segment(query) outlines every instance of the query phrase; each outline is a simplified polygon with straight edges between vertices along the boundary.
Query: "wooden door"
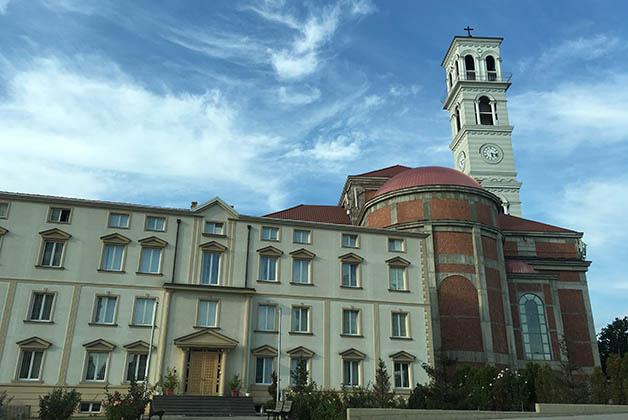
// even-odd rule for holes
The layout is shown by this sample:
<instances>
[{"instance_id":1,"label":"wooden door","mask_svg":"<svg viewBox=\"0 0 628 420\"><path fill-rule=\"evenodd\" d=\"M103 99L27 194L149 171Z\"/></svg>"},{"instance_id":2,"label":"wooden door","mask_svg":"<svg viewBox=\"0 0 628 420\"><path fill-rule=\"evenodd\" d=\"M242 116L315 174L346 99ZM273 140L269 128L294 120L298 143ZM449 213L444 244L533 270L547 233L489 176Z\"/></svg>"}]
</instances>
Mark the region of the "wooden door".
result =
<instances>
[{"instance_id":1,"label":"wooden door","mask_svg":"<svg viewBox=\"0 0 628 420\"><path fill-rule=\"evenodd\" d=\"M220 352L213 350L196 350L192 349L190 353L188 366L187 393L191 394L210 395L219 395L220 363Z\"/></svg>"}]
</instances>

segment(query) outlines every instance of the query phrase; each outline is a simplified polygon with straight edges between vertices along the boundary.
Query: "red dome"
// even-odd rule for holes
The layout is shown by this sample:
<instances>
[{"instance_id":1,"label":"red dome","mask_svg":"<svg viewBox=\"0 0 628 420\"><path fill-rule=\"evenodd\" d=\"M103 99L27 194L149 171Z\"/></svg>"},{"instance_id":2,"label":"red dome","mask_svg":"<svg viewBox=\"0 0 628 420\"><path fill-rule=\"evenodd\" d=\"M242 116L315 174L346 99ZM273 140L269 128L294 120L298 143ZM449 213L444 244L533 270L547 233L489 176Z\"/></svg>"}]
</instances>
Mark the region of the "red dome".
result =
<instances>
[{"instance_id":1,"label":"red dome","mask_svg":"<svg viewBox=\"0 0 628 420\"><path fill-rule=\"evenodd\" d=\"M539 273L535 269L528 264L522 261L506 261L505 266L507 273L524 274L532 274Z\"/></svg>"},{"instance_id":2,"label":"red dome","mask_svg":"<svg viewBox=\"0 0 628 420\"><path fill-rule=\"evenodd\" d=\"M432 167L421 167L409 169L394 176L384 183L377 191L374 196L378 196L388 192L402 189L412 187L432 185L452 185L479 188L484 189L475 179L457 170L444 167L430 166Z\"/></svg>"}]
</instances>

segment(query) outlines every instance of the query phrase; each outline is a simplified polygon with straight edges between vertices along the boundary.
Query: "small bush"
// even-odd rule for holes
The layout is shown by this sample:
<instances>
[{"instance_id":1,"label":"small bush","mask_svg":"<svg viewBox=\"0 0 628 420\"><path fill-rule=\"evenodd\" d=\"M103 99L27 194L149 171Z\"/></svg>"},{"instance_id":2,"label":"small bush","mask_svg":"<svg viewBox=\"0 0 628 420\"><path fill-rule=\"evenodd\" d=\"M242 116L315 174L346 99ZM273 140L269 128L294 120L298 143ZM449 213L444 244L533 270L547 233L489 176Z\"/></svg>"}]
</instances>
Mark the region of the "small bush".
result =
<instances>
[{"instance_id":1,"label":"small bush","mask_svg":"<svg viewBox=\"0 0 628 420\"><path fill-rule=\"evenodd\" d=\"M126 395L117 391L110 393L106 388L106 397L103 406L105 413L106 420L125 420L138 419L144 412L147 405L150 400L149 393L145 393L143 386L139 385L133 380Z\"/></svg>"},{"instance_id":2,"label":"small bush","mask_svg":"<svg viewBox=\"0 0 628 420\"><path fill-rule=\"evenodd\" d=\"M67 420L75 413L81 400L81 394L74 389L69 392L60 388L54 388L50 393L42 397L39 397L39 418L42 420Z\"/></svg>"}]
</instances>

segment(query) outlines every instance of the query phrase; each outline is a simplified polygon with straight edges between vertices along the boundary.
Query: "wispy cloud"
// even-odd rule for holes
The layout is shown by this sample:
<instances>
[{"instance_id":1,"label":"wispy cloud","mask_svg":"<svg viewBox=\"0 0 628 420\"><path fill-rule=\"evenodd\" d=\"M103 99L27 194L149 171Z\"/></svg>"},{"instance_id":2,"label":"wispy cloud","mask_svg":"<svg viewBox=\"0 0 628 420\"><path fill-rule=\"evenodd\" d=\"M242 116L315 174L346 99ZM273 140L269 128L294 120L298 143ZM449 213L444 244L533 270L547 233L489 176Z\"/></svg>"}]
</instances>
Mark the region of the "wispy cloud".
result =
<instances>
[{"instance_id":1,"label":"wispy cloud","mask_svg":"<svg viewBox=\"0 0 628 420\"><path fill-rule=\"evenodd\" d=\"M279 102L286 104L295 105L302 105L311 103L316 101L320 98L321 94L320 89L313 87L307 87L303 90L299 90L283 86L278 89L278 94Z\"/></svg>"},{"instance_id":2,"label":"wispy cloud","mask_svg":"<svg viewBox=\"0 0 628 420\"><path fill-rule=\"evenodd\" d=\"M327 161L352 160L356 159L359 155L360 151L360 140L346 136L341 135L333 139L318 138L312 147L304 150L298 149L292 151L288 153L288 157L295 157L308 156L321 161L323 164Z\"/></svg>"},{"instance_id":3,"label":"wispy cloud","mask_svg":"<svg viewBox=\"0 0 628 420\"><path fill-rule=\"evenodd\" d=\"M563 66L570 64L573 60L582 61L586 61L596 59L611 54L616 54L618 49L622 49L622 42L619 38L605 34L596 34L586 37L582 37L566 40L561 43L546 50L540 57L538 61L538 67L547 69L556 64Z\"/></svg>"},{"instance_id":4,"label":"wispy cloud","mask_svg":"<svg viewBox=\"0 0 628 420\"><path fill-rule=\"evenodd\" d=\"M0 14L4 14L6 11L8 5L10 1L11 0L0 0Z\"/></svg>"}]
</instances>

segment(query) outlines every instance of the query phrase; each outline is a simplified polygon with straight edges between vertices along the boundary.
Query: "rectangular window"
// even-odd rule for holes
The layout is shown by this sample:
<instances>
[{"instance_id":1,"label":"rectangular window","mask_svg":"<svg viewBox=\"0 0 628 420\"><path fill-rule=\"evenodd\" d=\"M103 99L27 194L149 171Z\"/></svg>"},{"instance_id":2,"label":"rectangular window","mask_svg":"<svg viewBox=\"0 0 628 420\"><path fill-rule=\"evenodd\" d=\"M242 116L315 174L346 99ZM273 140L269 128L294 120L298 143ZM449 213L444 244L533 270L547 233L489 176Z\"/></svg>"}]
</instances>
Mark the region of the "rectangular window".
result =
<instances>
[{"instance_id":1,"label":"rectangular window","mask_svg":"<svg viewBox=\"0 0 628 420\"><path fill-rule=\"evenodd\" d=\"M392 313L392 337L408 337L407 332L407 313Z\"/></svg>"},{"instance_id":2,"label":"rectangular window","mask_svg":"<svg viewBox=\"0 0 628 420\"><path fill-rule=\"evenodd\" d=\"M358 264L342 263L342 285L346 287L358 287L357 272Z\"/></svg>"},{"instance_id":3,"label":"rectangular window","mask_svg":"<svg viewBox=\"0 0 628 420\"><path fill-rule=\"evenodd\" d=\"M258 316L257 329L261 331L275 331L275 306L269 305L260 305L258 308Z\"/></svg>"},{"instance_id":4,"label":"rectangular window","mask_svg":"<svg viewBox=\"0 0 628 420\"><path fill-rule=\"evenodd\" d=\"M83 413L100 413L101 409L101 402L81 402L80 407L80 412Z\"/></svg>"},{"instance_id":5,"label":"rectangular window","mask_svg":"<svg viewBox=\"0 0 628 420\"><path fill-rule=\"evenodd\" d=\"M96 300L96 305L94 311L93 319L93 323L100 324L113 324L114 321L115 309L117 301L117 297L105 296L98 296Z\"/></svg>"},{"instance_id":6,"label":"rectangular window","mask_svg":"<svg viewBox=\"0 0 628 420\"><path fill-rule=\"evenodd\" d=\"M309 332L309 320L308 322L309 314L309 308L303 307L292 307L292 332L305 333Z\"/></svg>"},{"instance_id":7,"label":"rectangular window","mask_svg":"<svg viewBox=\"0 0 628 420\"><path fill-rule=\"evenodd\" d=\"M213 301L199 300L197 326L206 327L217 327L217 302Z\"/></svg>"},{"instance_id":8,"label":"rectangular window","mask_svg":"<svg viewBox=\"0 0 628 420\"><path fill-rule=\"evenodd\" d=\"M50 222L65 223L69 223L70 218L71 210L66 208L61 208L51 207L48 220Z\"/></svg>"},{"instance_id":9,"label":"rectangular window","mask_svg":"<svg viewBox=\"0 0 628 420\"><path fill-rule=\"evenodd\" d=\"M111 213L109 217L109 227L112 228L128 228L129 226L129 216L128 214L116 213Z\"/></svg>"},{"instance_id":10,"label":"rectangular window","mask_svg":"<svg viewBox=\"0 0 628 420\"><path fill-rule=\"evenodd\" d=\"M261 239L263 240L278 241L279 237L279 228L271 227L262 227Z\"/></svg>"},{"instance_id":11,"label":"rectangular window","mask_svg":"<svg viewBox=\"0 0 628 420\"><path fill-rule=\"evenodd\" d=\"M165 229L165 221L166 221L165 217L147 216L146 217L146 221L145 230L156 231L164 231Z\"/></svg>"},{"instance_id":12,"label":"rectangular window","mask_svg":"<svg viewBox=\"0 0 628 420\"><path fill-rule=\"evenodd\" d=\"M275 257L262 256L260 259L260 280L267 281L277 281L276 271L277 267L277 258Z\"/></svg>"},{"instance_id":13,"label":"rectangular window","mask_svg":"<svg viewBox=\"0 0 628 420\"><path fill-rule=\"evenodd\" d=\"M342 234L342 247L357 248L357 245L358 235L354 234Z\"/></svg>"},{"instance_id":14,"label":"rectangular window","mask_svg":"<svg viewBox=\"0 0 628 420\"><path fill-rule=\"evenodd\" d=\"M257 357L256 362L256 384L270 385L272 382L273 362L273 358Z\"/></svg>"},{"instance_id":15,"label":"rectangular window","mask_svg":"<svg viewBox=\"0 0 628 420\"><path fill-rule=\"evenodd\" d=\"M122 264L124 251L125 247L121 245L106 244L104 248L103 258L102 265L102 270L113 271L122 271Z\"/></svg>"},{"instance_id":16,"label":"rectangular window","mask_svg":"<svg viewBox=\"0 0 628 420\"><path fill-rule=\"evenodd\" d=\"M401 239L392 239L392 238L388 240L388 245L389 251L403 251L403 240Z\"/></svg>"},{"instance_id":17,"label":"rectangular window","mask_svg":"<svg viewBox=\"0 0 628 420\"><path fill-rule=\"evenodd\" d=\"M23 350L21 357L20 369L18 375L18 379L23 380L38 380L40 377L40 372L42 363L43 355L43 351L31 351Z\"/></svg>"},{"instance_id":18,"label":"rectangular window","mask_svg":"<svg viewBox=\"0 0 628 420\"><path fill-rule=\"evenodd\" d=\"M160 273L160 262L161 258L162 250L161 248L147 248L143 247L142 250L141 257L140 272L145 273L149 273L156 274Z\"/></svg>"},{"instance_id":19,"label":"rectangular window","mask_svg":"<svg viewBox=\"0 0 628 420\"><path fill-rule=\"evenodd\" d=\"M359 310L349 310L345 309L343 312L343 335L359 335L359 327L358 322Z\"/></svg>"},{"instance_id":20,"label":"rectangular window","mask_svg":"<svg viewBox=\"0 0 628 420\"><path fill-rule=\"evenodd\" d=\"M296 230L295 228L293 235L293 242L296 243L305 244L309 244L310 242L310 231L302 230Z\"/></svg>"},{"instance_id":21,"label":"rectangular window","mask_svg":"<svg viewBox=\"0 0 628 420\"><path fill-rule=\"evenodd\" d=\"M109 353L95 352L89 352L87 358L87 363L85 371L85 381L104 381L106 373L107 365L107 361Z\"/></svg>"},{"instance_id":22,"label":"rectangular window","mask_svg":"<svg viewBox=\"0 0 628 420\"><path fill-rule=\"evenodd\" d=\"M400 267L389 267L389 272L390 290L406 290L405 284L404 277L404 268Z\"/></svg>"},{"instance_id":23,"label":"rectangular window","mask_svg":"<svg viewBox=\"0 0 628 420\"><path fill-rule=\"evenodd\" d=\"M155 303L155 299L136 298L135 303L135 308L133 320L133 325L141 325L148 326L152 325L154 307Z\"/></svg>"},{"instance_id":24,"label":"rectangular window","mask_svg":"<svg viewBox=\"0 0 628 420\"><path fill-rule=\"evenodd\" d=\"M343 386L350 387L359 386L359 367L360 361L353 361L343 360Z\"/></svg>"},{"instance_id":25,"label":"rectangular window","mask_svg":"<svg viewBox=\"0 0 628 420\"><path fill-rule=\"evenodd\" d=\"M223 223L213 222L206 222L205 226L205 230L204 233L208 234L212 234L219 235L223 234Z\"/></svg>"},{"instance_id":26,"label":"rectangular window","mask_svg":"<svg viewBox=\"0 0 628 420\"><path fill-rule=\"evenodd\" d=\"M394 384L395 388L410 388L409 373L409 363L402 363L394 362Z\"/></svg>"},{"instance_id":27,"label":"rectangular window","mask_svg":"<svg viewBox=\"0 0 628 420\"><path fill-rule=\"evenodd\" d=\"M53 302L54 298L54 293L34 293L32 299L29 317L29 321L50 321L51 319Z\"/></svg>"},{"instance_id":28,"label":"rectangular window","mask_svg":"<svg viewBox=\"0 0 628 420\"><path fill-rule=\"evenodd\" d=\"M220 255L222 254L216 253L211 253L207 252L203 254L201 283L209 285L217 285L219 278L219 273Z\"/></svg>"},{"instance_id":29,"label":"rectangular window","mask_svg":"<svg viewBox=\"0 0 628 420\"><path fill-rule=\"evenodd\" d=\"M310 260L304 260L295 259L293 262L293 283L309 283L309 270Z\"/></svg>"},{"instance_id":30,"label":"rectangular window","mask_svg":"<svg viewBox=\"0 0 628 420\"><path fill-rule=\"evenodd\" d=\"M0 218L7 218L8 213L8 209L9 203L5 202L0 202Z\"/></svg>"},{"instance_id":31,"label":"rectangular window","mask_svg":"<svg viewBox=\"0 0 628 420\"><path fill-rule=\"evenodd\" d=\"M129 382L133 380L138 381L143 381L145 378L148 354L129 354L128 356L126 381Z\"/></svg>"},{"instance_id":32,"label":"rectangular window","mask_svg":"<svg viewBox=\"0 0 628 420\"><path fill-rule=\"evenodd\" d=\"M61 267L61 262L63 250L65 243L66 242L45 241L44 244L41 261L41 266L50 267Z\"/></svg>"}]
</instances>

